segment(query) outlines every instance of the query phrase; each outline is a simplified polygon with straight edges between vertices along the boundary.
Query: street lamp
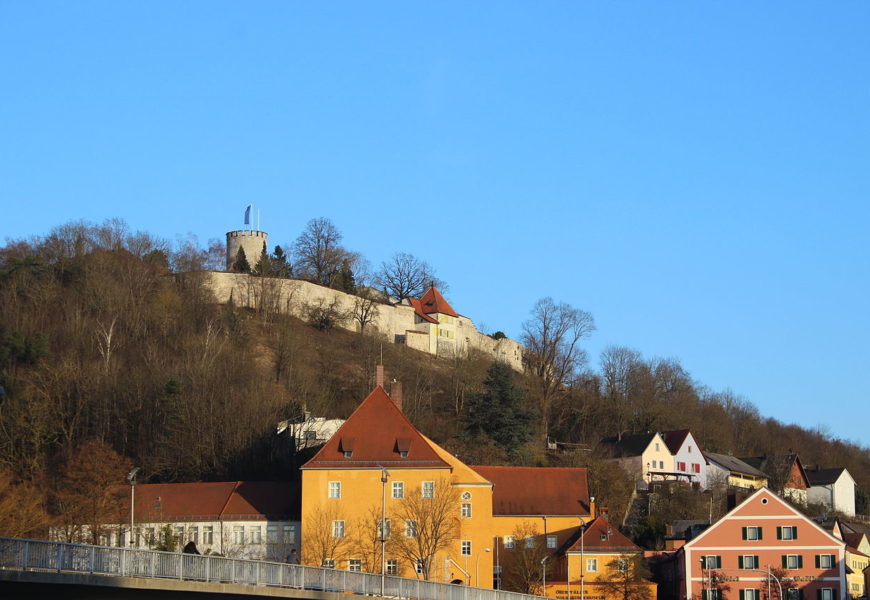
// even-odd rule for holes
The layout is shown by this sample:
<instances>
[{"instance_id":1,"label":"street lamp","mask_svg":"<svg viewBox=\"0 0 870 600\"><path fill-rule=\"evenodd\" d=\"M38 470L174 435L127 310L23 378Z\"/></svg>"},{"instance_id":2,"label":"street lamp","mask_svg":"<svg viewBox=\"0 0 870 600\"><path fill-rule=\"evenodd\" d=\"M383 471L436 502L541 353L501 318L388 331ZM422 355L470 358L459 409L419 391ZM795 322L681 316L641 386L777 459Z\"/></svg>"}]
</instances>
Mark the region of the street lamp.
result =
<instances>
[{"instance_id":1,"label":"street lamp","mask_svg":"<svg viewBox=\"0 0 870 600\"><path fill-rule=\"evenodd\" d=\"M542 583L543 591L542 596L546 596L546 562L550 556L545 556L541 559L542 571Z\"/></svg>"},{"instance_id":2,"label":"street lamp","mask_svg":"<svg viewBox=\"0 0 870 600\"><path fill-rule=\"evenodd\" d=\"M382 561L381 568L381 596L384 597L385 585L385 572L386 568L385 555L386 531L386 486L390 473L381 465L382 501L382 516L380 524L380 534Z\"/></svg>"},{"instance_id":3,"label":"street lamp","mask_svg":"<svg viewBox=\"0 0 870 600\"><path fill-rule=\"evenodd\" d=\"M586 592L585 583L583 579L586 574L586 566L585 547L586 543L584 539L586 536L586 520L582 517L577 517L580 521L580 600L585 600L586 596ZM571 581L570 573L567 581Z\"/></svg>"},{"instance_id":4,"label":"street lamp","mask_svg":"<svg viewBox=\"0 0 870 600\"><path fill-rule=\"evenodd\" d=\"M491 548L485 548L483 552L478 552L475 569L475 580L477 587L481 587L479 581L479 562L481 554L491 552Z\"/></svg>"},{"instance_id":5,"label":"street lamp","mask_svg":"<svg viewBox=\"0 0 870 600\"><path fill-rule=\"evenodd\" d=\"M131 487L131 500L130 521L131 525L130 532L130 546L133 547L134 543L134 514L135 496L136 476L140 469L139 467L134 467L128 474L126 478Z\"/></svg>"}]
</instances>

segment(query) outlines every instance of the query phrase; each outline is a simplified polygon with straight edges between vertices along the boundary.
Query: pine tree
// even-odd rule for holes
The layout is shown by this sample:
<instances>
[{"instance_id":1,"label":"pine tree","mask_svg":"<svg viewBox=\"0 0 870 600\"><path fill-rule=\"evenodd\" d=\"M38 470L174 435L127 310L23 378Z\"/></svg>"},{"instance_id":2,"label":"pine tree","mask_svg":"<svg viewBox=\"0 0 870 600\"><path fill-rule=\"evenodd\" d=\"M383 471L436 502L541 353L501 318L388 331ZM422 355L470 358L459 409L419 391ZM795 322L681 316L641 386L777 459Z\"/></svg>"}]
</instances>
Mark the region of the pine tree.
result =
<instances>
[{"instance_id":1,"label":"pine tree","mask_svg":"<svg viewBox=\"0 0 870 600\"><path fill-rule=\"evenodd\" d=\"M240 273L251 273L251 268L245 253L244 248L240 247L235 260L233 267L233 271Z\"/></svg>"},{"instance_id":2,"label":"pine tree","mask_svg":"<svg viewBox=\"0 0 870 600\"><path fill-rule=\"evenodd\" d=\"M273 276L286 278L292 276L292 269L287 256L285 252L280 245L276 245L270 262L271 262Z\"/></svg>"},{"instance_id":3,"label":"pine tree","mask_svg":"<svg viewBox=\"0 0 870 600\"><path fill-rule=\"evenodd\" d=\"M264 241L260 257L253 271L253 275L258 276L271 276L272 274L271 261L267 249L266 244Z\"/></svg>"},{"instance_id":4,"label":"pine tree","mask_svg":"<svg viewBox=\"0 0 870 600\"><path fill-rule=\"evenodd\" d=\"M506 363L496 360L488 370L483 393L473 395L469 402L465 433L469 436L487 435L510 454L514 453L531 438L532 415L524 408L524 398L521 390L514 381L514 373Z\"/></svg>"}]
</instances>

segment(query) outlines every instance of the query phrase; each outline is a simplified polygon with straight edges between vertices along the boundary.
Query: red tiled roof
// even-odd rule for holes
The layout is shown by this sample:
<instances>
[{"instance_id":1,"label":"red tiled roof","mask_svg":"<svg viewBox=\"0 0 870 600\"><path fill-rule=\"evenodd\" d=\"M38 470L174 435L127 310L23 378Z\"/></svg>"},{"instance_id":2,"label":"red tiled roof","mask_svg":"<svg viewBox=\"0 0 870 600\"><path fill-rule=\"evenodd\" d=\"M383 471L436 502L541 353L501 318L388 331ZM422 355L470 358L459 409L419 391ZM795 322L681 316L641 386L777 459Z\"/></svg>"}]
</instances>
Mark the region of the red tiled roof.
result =
<instances>
[{"instance_id":1,"label":"red tiled roof","mask_svg":"<svg viewBox=\"0 0 870 600\"><path fill-rule=\"evenodd\" d=\"M493 495L493 515L590 515L587 468L542 467L471 466L475 471L494 484Z\"/></svg>"},{"instance_id":2,"label":"red tiled roof","mask_svg":"<svg viewBox=\"0 0 870 600\"><path fill-rule=\"evenodd\" d=\"M387 467L392 468L449 468L448 463L441 459L432 447L396 406L381 386L377 386L362 402L341 427L309 462L303 465L302 469L342 469ZM351 456L347 459L344 453L345 449L351 450ZM406 449L407 457L403 458L399 452Z\"/></svg>"},{"instance_id":3,"label":"red tiled roof","mask_svg":"<svg viewBox=\"0 0 870 600\"><path fill-rule=\"evenodd\" d=\"M583 535L582 544L579 535L574 535L575 541L568 547L567 551L581 551L581 546L585 552L593 551L605 552L610 551L617 551L640 552L641 548L635 544L615 527L602 517L598 517L586 525Z\"/></svg>"},{"instance_id":4,"label":"red tiled roof","mask_svg":"<svg viewBox=\"0 0 870 600\"><path fill-rule=\"evenodd\" d=\"M424 320L433 323L437 323L438 321L427 314L426 313L420 300L415 298L408 298L408 300L417 315Z\"/></svg>"},{"instance_id":5,"label":"red tiled roof","mask_svg":"<svg viewBox=\"0 0 870 600\"><path fill-rule=\"evenodd\" d=\"M422 305L422 311L427 314L439 313L455 317L459 316L442 295L435 287L430 287L419 300Z\"/></svg>"},{"instance_id":6,"label":"red tiled roof","mask_svg":"<svg viewBox=\"0 0 870 600\"><path fill-rule=\"evenodd\" d=\"M135 513L137 522L165 522L191 520L216 520L232 517L245 519L270 517L275 520L298 519L300 498L299 485L289 482L238 482L225 482L162 484L140 484L135 487ZM126 493L123 514L129 516L130 493Z\"/></svg>"}]
</instances>

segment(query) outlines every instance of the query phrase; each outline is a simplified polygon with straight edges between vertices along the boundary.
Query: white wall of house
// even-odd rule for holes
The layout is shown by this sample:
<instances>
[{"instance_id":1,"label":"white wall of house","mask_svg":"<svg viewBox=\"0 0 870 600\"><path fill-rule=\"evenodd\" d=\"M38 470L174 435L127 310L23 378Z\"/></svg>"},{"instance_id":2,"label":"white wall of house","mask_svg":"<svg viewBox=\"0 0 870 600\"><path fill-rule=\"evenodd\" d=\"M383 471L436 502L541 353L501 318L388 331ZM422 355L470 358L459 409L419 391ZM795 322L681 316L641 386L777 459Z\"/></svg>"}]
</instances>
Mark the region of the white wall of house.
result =
<instances>
[{"instance_id":1,"label":"white wall of house","mask_svg":"<svg viewBox=\"0 0 870 600\"><path fill-rule=\"evenodd\" d=\"M130 529L129 523L109 527L100 542L108 546L148 549L154 549L159 542L162 531L168 525L176 541L175 551L180 552L188 542L193 541L201 554L218 554L229 557L257 560L285 561L293 548L300 552L300 521L240 520L236 521L202 520L203 521L135 523L132 541L129 535ZM59 539L57 535L52 535L52 539Z\"/></svg>"},{"instance_id":2,"label":"white wall of house","mask_svg":"<svg viewBox=\"0 0 870 600\"><path fill-rule=\"evenodd\" d=\"M673 471L680 473L685 473L690 476L689 479L692 483L699 483L702 489L707 489L707 481L706 462L705 458L692 434L689 433L678 450L672 457Z\"/></svg>"},{"instance_id":3,"label":"white wall of house","mask_svg":"<svg viewBox=\"0 0 870 600\"><path fill-rule=\"evenodd\" d=\"M816 486L810 486L807 491L807 501L810 503L820 503L830 507L848 516L855 516L855 505L856 485L854 480L845 468L841 475L832 485Z\"/></svg>"}]
</instances>

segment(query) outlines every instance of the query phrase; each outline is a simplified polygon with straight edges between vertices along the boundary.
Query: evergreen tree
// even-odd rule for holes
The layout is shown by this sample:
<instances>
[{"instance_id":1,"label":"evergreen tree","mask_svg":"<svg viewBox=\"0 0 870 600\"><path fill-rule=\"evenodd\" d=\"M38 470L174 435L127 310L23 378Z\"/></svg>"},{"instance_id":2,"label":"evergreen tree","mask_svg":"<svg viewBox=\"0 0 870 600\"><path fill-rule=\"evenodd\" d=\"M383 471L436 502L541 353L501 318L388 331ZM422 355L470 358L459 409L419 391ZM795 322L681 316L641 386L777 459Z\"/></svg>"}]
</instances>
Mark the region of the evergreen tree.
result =
<instances>
[{"instance_id":1,"label":"evergreen tree","mask_svg":"<svg viewBox=\"0 0 870 600\"><path fill-rule=\"evenodd\" d=\"M251 268L245 253L244 248L240 247L235 260L233 267L233 271L240 273L251 273Z\"/></svg>"},{"instance_id":2,"label":"evergreen tree","mask_svg":"<svg viewBox=\"0 0 870 600\"><path fill-rule=\"evenodd\" d=\"M525 409L522 390L515 383L513 370L505 362L495 361L488 370L483 393L473 395L468 404L468 413L465 419L465 431L468 436L486 435L492 439L510 454L514 453L531 438L532 415Z\"/></svg>"},{"instance_id":3,"label":"evergreen tree","mask_svg":"<svg viewBox=\"0 0 870 600\"><path fill-rule=\"evenodd\" d=\"M292 276L292 269L287 256L285 252L280 245L276 245L270 262L273 276L286 278Z\"/></svg>"},{"instance_id":4,"label":"evergreen tree","mask_svg":"<svg viewBox=\"0 0 870 600\"><path fill-rule=\"evenodd\" d=\"M254 269L252 273L256 276L271 276L272 274L271 261L267 249L266 244L264 241L262 251Z\"/></svg>"}]
</instances>

